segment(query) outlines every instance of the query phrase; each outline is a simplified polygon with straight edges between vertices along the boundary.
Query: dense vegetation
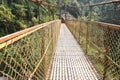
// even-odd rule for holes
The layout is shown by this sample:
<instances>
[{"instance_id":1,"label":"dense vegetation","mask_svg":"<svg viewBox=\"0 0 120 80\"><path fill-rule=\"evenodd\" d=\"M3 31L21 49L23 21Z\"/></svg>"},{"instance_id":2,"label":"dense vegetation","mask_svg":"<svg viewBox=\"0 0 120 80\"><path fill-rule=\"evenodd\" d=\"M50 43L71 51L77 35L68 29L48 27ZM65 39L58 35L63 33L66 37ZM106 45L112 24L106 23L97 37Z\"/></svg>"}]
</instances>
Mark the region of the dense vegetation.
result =
<instances>
[{"instance_id":1,"label":"dense vegetation","mask_svg":"<svg viewBox=\"0 0 120 80\"><path fill-rule=\"evenodd\" d=\"M56 7L48 7L41 5L36 4L32 2L29 0L0 0L0 36L2 36L18 31L32 26L37 24L52 20L57 18L59 17L55 14L57 13L59 14L60 12L58 11L60 6L63 7L60 9L65 10L71 14L77 19L88 20L90 19L90 12L89 7L85 8L82 8L78 7L79 6L83 6L85 5L99 3L99 2L112 1L110 0L43 0L45 1L52 4L56 5L58 6ZM118 13L120 12L120 5L117 5L117 9L115 13L114 9L114 5L112 4L108 5L106 5L96 6L92 8L92 16L91 20L94 21L100 21L112 23L119 24L120 20L119 19L120 17ZM77 6L77 7L70 7L72 6ZM58 3L60 5L57 5Z\"/></svg>"},{"instance_id":2,"label":"dense vegetation","mask_svg":"<svg viewBox=\"0 0 120 80\"><path fill-rule=\"evenodd\" d=\"M56 18L58 16L55 16L56 8L50 7L45 6L36 4L32 2L29 0L0 0L0 36L2 36L18 31L32 26L37 24L52 20ZM56 3L55 0L45 0L49 3L55 4Z\"/></svg>"},{"instance_id":3,"label":"dense vegetation","mask_svg":"<svg viewBox=\"0 0 120 80\"><path fill-rule=\"evenodd\" d=\"M92 7L91 12L92 10L91 19L93 21L100 21L110 23L116 24L120 24L120 18L119 14L120 10L120 5L119 3L115 4L117 3L111 3L113 4L100 5ZM72 0L68 3L70 4L67 4L67 11L71 14L77 19L84 20L90 20L90 7L86 7L82 8L78 7L81 6L92 4L103 2L113 1L111 0ZM64 5L62 9L65 9L65 7ZM77 7L72 7L75 6Z\"/></svg>"}]
</instances>

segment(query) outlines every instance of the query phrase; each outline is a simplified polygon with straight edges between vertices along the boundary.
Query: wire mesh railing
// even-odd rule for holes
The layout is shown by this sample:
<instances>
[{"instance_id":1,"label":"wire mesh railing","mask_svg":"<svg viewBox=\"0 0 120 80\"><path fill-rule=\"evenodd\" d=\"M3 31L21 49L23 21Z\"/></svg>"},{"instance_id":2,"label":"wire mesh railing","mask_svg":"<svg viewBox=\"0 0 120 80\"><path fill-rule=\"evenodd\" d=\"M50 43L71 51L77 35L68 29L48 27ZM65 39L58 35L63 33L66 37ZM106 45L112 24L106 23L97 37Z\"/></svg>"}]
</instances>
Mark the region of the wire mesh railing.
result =
<instances>
[{"instance_id":1,"label":"wire mesh railing","mask_svg":"<svg viewBox=\"0 0 120 80\"><path fill-rule=\"evenodd\" d=\"M116 0L106 1L106 2L104 1L100 3L93 3L95 2L94 0L93 2L89 0L89 1L85 3L83 2L85 1L81 2L83 6L80 6L76 4L72 5L67 5L67 11L75 17L76 19L81 20L82 20L97 21L110 23L115 24L120 24L120 15L119 17L120 9L120 0ZM69 18L65 18L68 19L69 21ZM96 1L96 2L100 2L98 1Z\"/></svg>"},{"instance_id":2,"label":"wire mesh railing","mask_svg":"<svg viewBox=\"0 0 120 80\"><path fill-rule=\"evenodd\" d=\"M70 20L72 21L66 21L66 23L69 29L72 33L85 52L86 54L89 58L100 75L102 80L120 80L120 26L118 25L109 24L100 22L83 21L74 21Z\"/></svg>"},{"instance_id":3,"label":"wire mesh railing","mask_svg":"<svg viewBox=\"0 0 120 80\"><path fill-rule=\"evenodd\" d=\"M82 14L81 12L81 16L82 18L80 19L85 20L86 19L92 21L97 21L110 23L115 24L119 24L120 20L119 14L120 10L120 1L115 1L117 2L112 2L108 4L109 3L105 3L100 5L101 4L91 5L87 7L83 7L81 10Z\"/></svg>"},{"instance_id":4,"label":"wire mesh railing","mask_svg":"<svg viewBox=\"0 0 120 80\"><path fill-rule=\"evenodd\" d=\"M48 22L43 24L34 26L35 27L29 28L27 29L10 35L0 38L0 78L3 78L9 80L45 80L46 76L47 76L47 72L49 68L50 62L55 49L56 44L59 32L60 26L60 22L59 20L55 20L55 21Z\"/></svg>"}]
</instances>

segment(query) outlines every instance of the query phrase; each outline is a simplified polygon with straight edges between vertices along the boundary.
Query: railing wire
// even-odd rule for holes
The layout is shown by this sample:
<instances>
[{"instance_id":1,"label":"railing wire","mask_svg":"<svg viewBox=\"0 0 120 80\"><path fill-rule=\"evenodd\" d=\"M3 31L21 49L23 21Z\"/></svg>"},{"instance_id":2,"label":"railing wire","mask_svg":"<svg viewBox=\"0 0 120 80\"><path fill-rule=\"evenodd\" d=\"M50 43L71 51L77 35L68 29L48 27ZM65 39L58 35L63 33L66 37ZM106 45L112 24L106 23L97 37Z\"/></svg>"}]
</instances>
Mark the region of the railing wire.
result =
<instances>
[{"instance_id":1,"label":"railing wire","mask_svg":"<svg viewBox=\"0 0 120 80\"><path fill-rule=\"evenodd\" d=\"M73 34L76 39L80 45L81 45L86 54L92 62L94 66L98 72L101 76L102 78L100 79L105 80L120 80L120 26L118 25L109 24L100 22L83 21L66 21L66 23L68 27Z\"/></svg>"},{"instance_id":2,"label":"railing wire","mask_svg":"<svg viewBox=\"0 0 120 80\"><path fill-rule=\"evenodd\" d=\"M0 38L0 78L8 79L13 80L45 80L46 76L47 76L47 72L50 64L51 58L54 52L58 36L60 27L60 22L59 20L55 20L55 21L48 22L22 31L6 36L2 38Z\"/></svg>"}]
</instances>

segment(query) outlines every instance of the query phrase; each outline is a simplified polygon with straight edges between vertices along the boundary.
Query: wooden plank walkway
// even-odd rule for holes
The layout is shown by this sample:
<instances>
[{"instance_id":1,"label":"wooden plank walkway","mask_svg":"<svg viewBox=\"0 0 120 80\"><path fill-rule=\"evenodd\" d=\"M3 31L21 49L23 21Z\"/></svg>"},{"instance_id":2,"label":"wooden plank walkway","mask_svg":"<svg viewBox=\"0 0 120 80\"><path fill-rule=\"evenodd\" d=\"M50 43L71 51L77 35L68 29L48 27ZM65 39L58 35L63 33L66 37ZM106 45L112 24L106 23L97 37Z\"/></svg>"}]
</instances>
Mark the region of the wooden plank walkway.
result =
<instances>
[{"instance_id":1,"label":"wooden plank walkway","mask_svg":"<svg viewBox=\"0 0 120 80\"><path fill-rule=\"evenodd\" d=\"M60 35L58 41L56 50L52 65L49 77L47 80L100 80L99 77L99 76L96 71L94 67L93 67L91 63L85 55L84 53L77 42L74 38L70 31L68 29L65 24L62 24L61 26Z\"/></svg>"}]
</instances>

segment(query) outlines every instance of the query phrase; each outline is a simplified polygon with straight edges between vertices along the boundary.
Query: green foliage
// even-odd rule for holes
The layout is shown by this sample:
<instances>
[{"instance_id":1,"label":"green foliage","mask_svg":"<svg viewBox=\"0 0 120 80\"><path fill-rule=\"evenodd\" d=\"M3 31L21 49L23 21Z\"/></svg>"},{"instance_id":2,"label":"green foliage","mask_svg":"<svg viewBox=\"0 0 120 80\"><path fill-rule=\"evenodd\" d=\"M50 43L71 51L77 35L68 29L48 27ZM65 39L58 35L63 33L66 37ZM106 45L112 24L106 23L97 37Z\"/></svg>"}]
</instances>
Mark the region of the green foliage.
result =
<instances>
[{"instance_id":1,"label":"green foliage","mask_svg":"<svg viewBox=\"0 0 120 80\"><path fill-rule=\"evenodd\" d=\"M4 30L0 28L0 36L4 36L5 35L5 31Z\"/></svg>"},{"instance_id":2,"label":"green foliage","mask_svg":"<svg viewBox=\"0 0 120 80\"><path fill-rule=\"evenodd\" d=\"M32 21L34 25L38 24L38 22L39 22L37 18L33 17L32 20Z\"/></svg>"},{"instance_id":3,"label":"green foliage","mask_svg":"<svg viewBox=\"0 0 120 80\"><path fill-rule=\"evenodd\" d=\"M28 0L1 0L0 3L0 36L2 36L18 31L22 29L28 28L28 27L39 24L39 23L43 23L47 21L51 20L55 18L56 18L58 17L54 17L56 12L57 12L57 9L56 8L48 7L41 5L41 6L34 3ZM51 4L56 4L56 0L47 0L45 1Z\"/></svg>"},{"instance_id":4,"label":"green foliage","mask_svg":"<svg viewBox=\"0 0 120 80\"><path fill-rule=\"evenodd\" d=\"M13 22L15 17L12 13L10 8L3 6L5 5L0 5L0 36L7 34L12 31L9 30L12 25Z\"/></svg>"},{"instance_id":5,"label":"green foliage","mask_svg":"<svg viewBox=\"0 0 120 80\"><path fill-rule=\"evenodd\" d=\"M22 30L23 29L27 28L27 26L24 22L23 20L18 20L17 22L17 26L18 24Z\"/></svg>"},{"instance_id":6,"label":"green foliage","mask_svg":"<svg viewBox=\"0 0 120 80\"><path fill-rule=\"evenodd\" d=\"M78 17L80 10L78 7L68 7L67 9L69 13L70 11L70 15L71 13L75 18L79 18ZM78 6L80 5L76 2L71 3L72 6Z\"/></svg>"},{"instance_id":7,"label":"green foliage","mask_svg":"<svg viewBox=\"0 0 120 80\"><path fill-rule=\"evenodd\" d=\"M27 10L24 5L18 4L13 3L13 11L12 9L13 14L17 15L15 16L20 16L17 18L22 18L26 17L27 13L26 15L26 10Z\"/></svg>"},{"instance_id":8,"label":"green foliage","mask_svg":"<svg viewBox=\"0 0 120 80\"><path fill-rule=\"evenodd\" d=\"M0 22L7 23L8 22L12 22L15 16L11 13L11 10L3 5L0 5Z\"/></svg>"},{"instance_id":9,"label":"green foliage","mask_svg":"<svg viewBox=\"0 0 120 80\"><path fill-rule=\"evenodd\" d=\"M66 5L69 4L69 0L63 0Z\"/></svg>"}]
</instances>

